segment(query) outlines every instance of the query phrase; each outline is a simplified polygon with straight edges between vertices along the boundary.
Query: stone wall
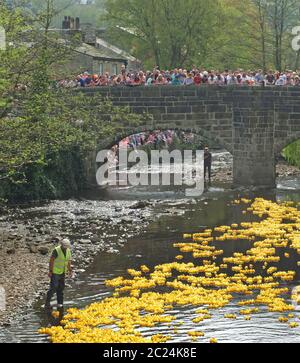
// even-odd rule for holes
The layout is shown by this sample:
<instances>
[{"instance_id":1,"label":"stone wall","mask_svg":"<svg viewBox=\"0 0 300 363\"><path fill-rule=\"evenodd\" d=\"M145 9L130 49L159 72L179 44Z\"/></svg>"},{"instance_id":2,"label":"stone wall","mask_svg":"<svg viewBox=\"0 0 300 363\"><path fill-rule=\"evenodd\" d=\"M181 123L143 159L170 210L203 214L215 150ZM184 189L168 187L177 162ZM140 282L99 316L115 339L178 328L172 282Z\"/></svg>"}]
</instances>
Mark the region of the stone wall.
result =
<instances>
[{"instance_id":1,"label":"stone wall","mask_svg":"<svg viewBox=\"0 0 300 363\"><path fill-rule=\"evenodd\" d=\"M234 182L238 185L275 187L275 157L290 143L300 138L300 88L278 87L263 88L259 87L252 88L246 87L191 86L185 87L168 86L136 87L109 87L83 90L88 95L98 91L105 97L109 97L115 106L129 106L132 111L138 113L146 112L153 115L153 120L135 130L131 130L124 125L124 132L120 135L114 135L98 148L110 146L118 140L133 133L158 129L178 129L186 131L192 131L216 142L232 153L234 161Z\"/></svg>"},{"instance_id":2,"label":"stone wall","mask_svg":"<svg viewBox=\"0 0 300 363\"><path fill-rule=\"evenodd\" d=\"M121 72L121 68L124 63L120 61L107 61L96 59L91 56L86 54L80 53L73 51L69 59L60 65L56 66L55 71L57 75L64 79L66 74L74 76L86 71L90 72L94 74L99 74L101 69L100 66L101 64L102 66L103 73L107 72L111 74L115 73L117 74Z\"/></svg>"}]
</instances>

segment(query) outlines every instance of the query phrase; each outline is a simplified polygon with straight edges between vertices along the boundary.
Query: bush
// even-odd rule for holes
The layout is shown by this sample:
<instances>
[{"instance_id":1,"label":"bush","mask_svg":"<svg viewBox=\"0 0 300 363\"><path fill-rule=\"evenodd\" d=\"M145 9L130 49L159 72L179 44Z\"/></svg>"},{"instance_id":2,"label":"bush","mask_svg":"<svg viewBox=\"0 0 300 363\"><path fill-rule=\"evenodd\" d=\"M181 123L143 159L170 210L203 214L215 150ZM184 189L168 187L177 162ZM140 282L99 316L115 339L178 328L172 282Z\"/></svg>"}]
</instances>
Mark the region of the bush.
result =
<instances>
[{"instance_id":1,"label":"bush","mask_svg":"<svg viewBox=\"0 0 300 363\"><path fill-rule=\"evenodd\" d=\"M283 151L283 155L290 164L296 166L300 168L300 140L299 140L295 142L286 147Z\"/></svg>"}]
</instances>

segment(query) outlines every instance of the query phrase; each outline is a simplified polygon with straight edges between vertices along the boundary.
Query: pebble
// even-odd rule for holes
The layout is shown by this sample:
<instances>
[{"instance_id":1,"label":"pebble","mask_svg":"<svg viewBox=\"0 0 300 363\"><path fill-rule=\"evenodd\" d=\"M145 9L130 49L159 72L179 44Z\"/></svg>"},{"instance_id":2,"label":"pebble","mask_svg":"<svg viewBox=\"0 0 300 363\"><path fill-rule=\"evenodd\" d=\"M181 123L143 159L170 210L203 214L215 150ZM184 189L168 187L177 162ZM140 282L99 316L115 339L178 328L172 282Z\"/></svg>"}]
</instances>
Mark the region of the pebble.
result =
<instances>
[{"instance_id":1,"label":"pebble","mask_svg":"<svg viewBox=\"0 0 300 363\"><path fill-rule=\"evenodd\" d=\"M49 252L49 247L47 246L41 246L38 248L38 252L42 254L43 255L47 255Z\"/></svg>"},{"instance_id":2,"label":"pebble","mask_svg":"<svg viewBox=\"0 0 300 363\"><path fill-rule=\"evenodd\" d=\"M38 248L34 245L30 245L29 249L31 253L38 253Z\"/></svg>"},{"instance_id":3,"label":"pebble","mask_svg":"<svg viewBox=\"0 0 300 363\"><path fill-rule=\"evenodd\" d=\"M6 253L10 255L17 253L16 252L15 248L10 248L6 250Z\"/></svg>"}]
</instances>

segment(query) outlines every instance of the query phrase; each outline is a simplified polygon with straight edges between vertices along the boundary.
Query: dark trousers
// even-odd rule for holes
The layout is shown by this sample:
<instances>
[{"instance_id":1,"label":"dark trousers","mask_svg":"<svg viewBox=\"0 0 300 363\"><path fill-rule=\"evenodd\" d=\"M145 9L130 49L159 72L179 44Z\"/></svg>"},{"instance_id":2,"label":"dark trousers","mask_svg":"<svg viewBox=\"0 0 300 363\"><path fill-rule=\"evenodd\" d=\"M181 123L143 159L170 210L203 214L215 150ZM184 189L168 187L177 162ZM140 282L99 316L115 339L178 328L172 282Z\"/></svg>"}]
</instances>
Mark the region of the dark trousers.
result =
<instances>
[{"instance_id":1,"label":"dark trousers","mask_svg":"<svg viewBox=\"0 0 300 363\"><path fill-rule=\"evenodd\" d=\"M208 175L210 180L211 178L211 164L205 164L204 167L204 178L206 178L207 172L208 170Z\"/></svg>"},{"instance_id":2,"label":"dark trousers","mask_svg":"<svg viewBox=\"0 0 300 363\"><path fill-rule=\"evenodd\" d=\"M63 293L65 286L65 276L64 274L60 275L53 274L51 278L49 292L48 290L46 301L46 306L50 306L50 303L53 296L56 292L57 298L57 304L63 305L64 297Z\"/></svg>"}]
</instances>

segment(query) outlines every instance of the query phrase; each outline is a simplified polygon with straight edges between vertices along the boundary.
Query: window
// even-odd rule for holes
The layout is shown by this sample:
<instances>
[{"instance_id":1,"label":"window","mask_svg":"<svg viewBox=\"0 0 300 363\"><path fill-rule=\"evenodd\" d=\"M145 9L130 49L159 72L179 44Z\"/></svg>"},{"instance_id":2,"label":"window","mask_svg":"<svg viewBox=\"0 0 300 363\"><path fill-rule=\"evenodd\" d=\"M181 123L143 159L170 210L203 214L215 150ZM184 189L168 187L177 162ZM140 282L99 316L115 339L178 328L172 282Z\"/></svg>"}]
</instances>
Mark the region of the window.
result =
<instances>
[{"instance_id":1,"label":"window","mask_svg":"<svg viewBox=\"0 0 300 363\"><path fill-rule=\"evenodd\" d=\"M99 74L102 75L103 75L104 71L104 67L103 63L100 63L99 68Z\"/></svg>"},{"instance_id":2,"label":"window","mask_svg":"<svg viewBox=\"0 0 300 363\"><path fill-rule=\"evenodd\" d=\"M115 75L119 74L118 73L118 65L117 64L113 64L112 67L112 73Z\"/></svg>"}]
</instances>

